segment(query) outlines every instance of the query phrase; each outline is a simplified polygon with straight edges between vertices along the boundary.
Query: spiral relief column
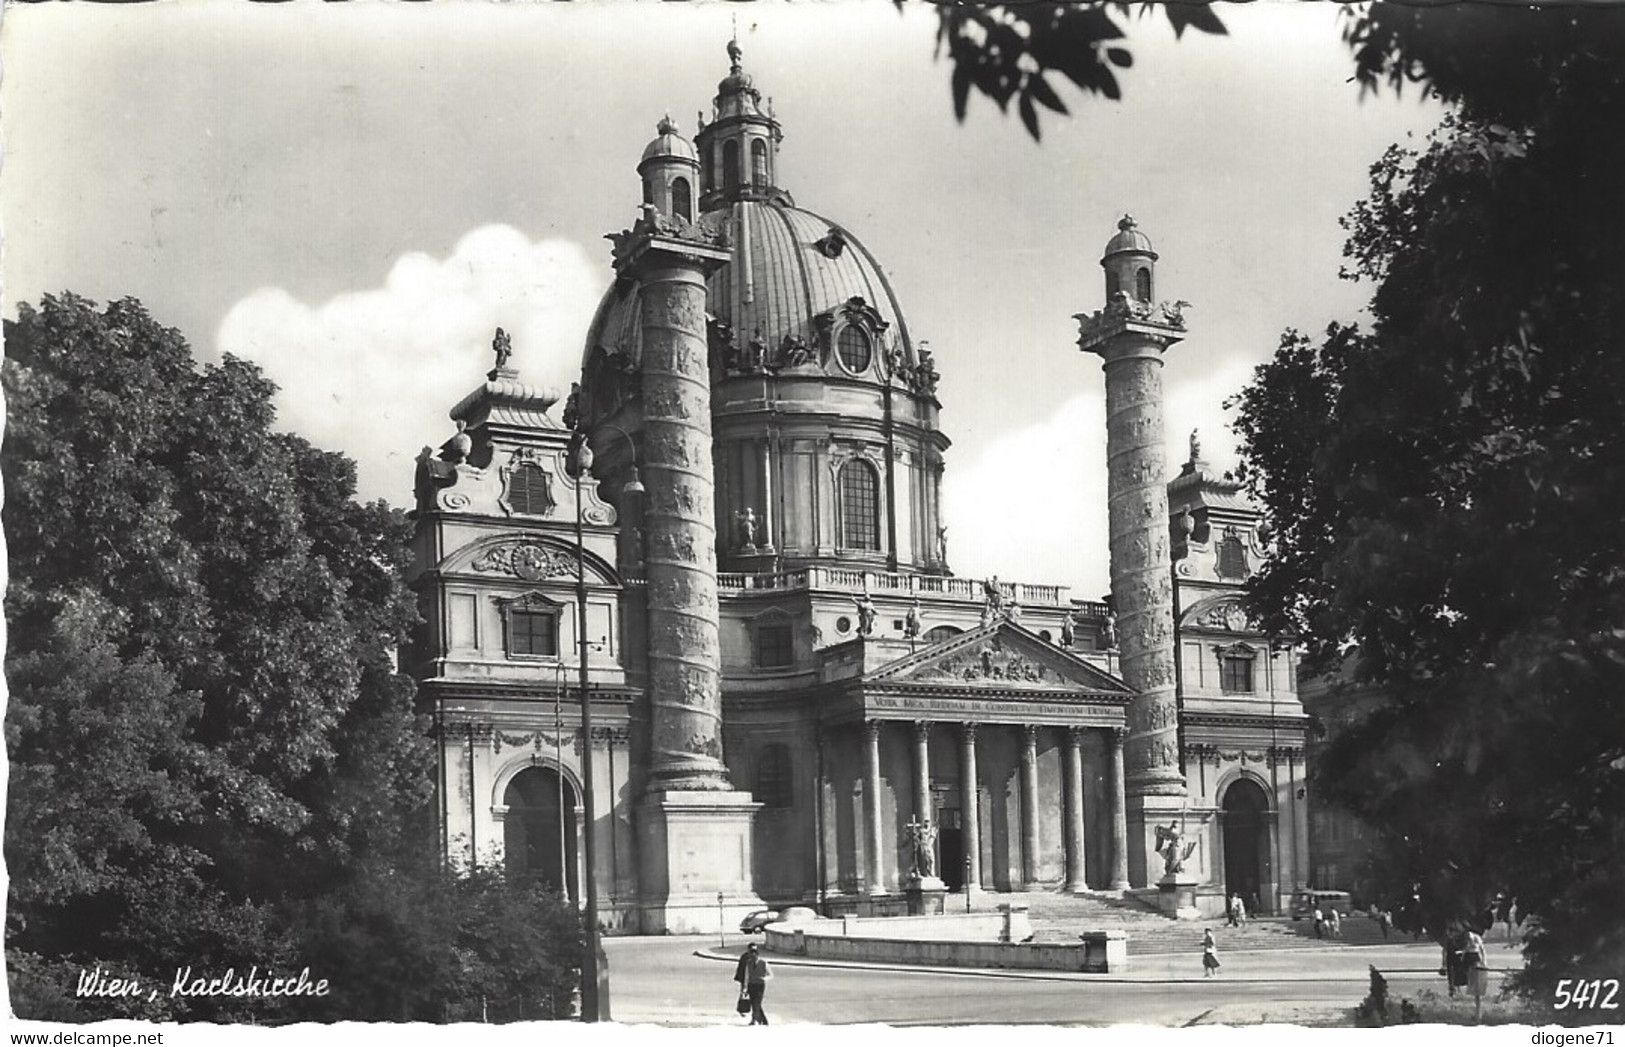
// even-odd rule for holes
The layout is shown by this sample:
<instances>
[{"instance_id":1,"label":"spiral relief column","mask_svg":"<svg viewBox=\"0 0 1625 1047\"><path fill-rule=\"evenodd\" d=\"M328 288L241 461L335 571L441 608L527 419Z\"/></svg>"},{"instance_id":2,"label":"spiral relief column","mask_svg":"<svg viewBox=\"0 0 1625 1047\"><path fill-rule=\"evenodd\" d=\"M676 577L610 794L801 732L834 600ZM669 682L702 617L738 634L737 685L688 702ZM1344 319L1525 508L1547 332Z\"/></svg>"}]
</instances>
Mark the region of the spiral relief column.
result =
<instances>
[{"instance_id":1,"label":"spiral relief column","mask_svg":"<svg viewBox=\"0 0 1625 1047\"><path fill-rule=\"evenodd\" d=\"M709 376L707 366L704 269L694 261L660 252L646 256L638 274L642 287L642 383L644 414L643 471L647 493L644 516L648 605L651 746L650 789L730 789L723 763L715 528Z\"/></svg>"},{"instance_id":2,"label":"spiral relief column","mask_svg":"<svg viewBox=\"0 0 1625 1047\"><path fill-rule=\"evenodd\" d=\"M1129 705L1124 757L1129 808L1129 876L1133 886L1145 886L1164 871L1155 853L1153 821L1169 814L1182 818L1186 787L1179 763L1177 702L1162 378L1163 354L1184 336L1183 304L1153 305L1155 251L1127 215L1100 260L1106 272L1107 304L1100 312L1077 315L1080 326L1079 348L1101 356L1105 375L1111 592L1121 649L1123 678L1137 693Z\"/></svg>"},{"instance_id":3,"label":"spiral relief column","mask_svg":"<svg viewBox=\"0 0 1625 1047\"><path fill-rule=\"evenodd\" d=\"M652 209L629 231L613 235L617 277L636 282L640 290L643 512L649 665L647 695L651 755L646 791L638 809L642 930L646 933L717 932L761 904L751 888L751 823L757 806L749 794L733 790L723 761L713 461L706 328L706 274L730 260L725 236L703 223L674 222Z\"/></svg>"}]
</instances>

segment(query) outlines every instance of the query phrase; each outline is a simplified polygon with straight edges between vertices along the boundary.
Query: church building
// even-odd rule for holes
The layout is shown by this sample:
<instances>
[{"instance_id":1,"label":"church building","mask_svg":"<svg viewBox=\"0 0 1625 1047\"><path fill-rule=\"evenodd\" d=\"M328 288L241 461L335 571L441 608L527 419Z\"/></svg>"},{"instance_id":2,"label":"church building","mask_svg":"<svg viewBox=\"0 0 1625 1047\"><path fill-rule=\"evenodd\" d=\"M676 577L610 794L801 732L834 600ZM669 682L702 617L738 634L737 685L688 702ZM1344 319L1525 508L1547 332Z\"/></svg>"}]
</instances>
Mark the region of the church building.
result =
<instances>
[{"instance_id":1,"label":"church building","mask_svg":"<svg viewBox=\"0 0 1625 1047\"><path fill-rule=\"evenodd\" d=\"M1213 474L1192 434L1189 460L1171 477L1163 455L1161 356L1187 333L1181 306L1158 303L1153 243L1127 216L1103 251L1103 302L1079 317L1079 349L1100 357L1106 373L1108 438L1079 433L1081 446L1101 446L1109 464L1112 594L1107 602L1075 599L1063 586L954 575L940 495L950 442L940 423L939 358L917 340L881 266L851 228L796 203L780 155L782 127L729 43L730 70L692 141L665 119L635 166L643 206L630 230L612 235L615 275L585 336L580 383L567 395L526 383L522 360L558 347L514 346L498 331L495 368L449 411L456 433L417 459L414 585L424 624L404 658L438 738L440 844L450 862L536 877L579 900L591 876L603 925L623 933L716 932L759 906L809 905L825 913L894 913L944 892L1059 891L1139 899L1152 909L1177 884L1181 911L1215 913L1230 891L1278 913L1307 879L1304 730L1291 649L1258 631L1240 605L1240 587L1264 555L1258 515L1230 477Z\"/></svg>"}]
</instances>

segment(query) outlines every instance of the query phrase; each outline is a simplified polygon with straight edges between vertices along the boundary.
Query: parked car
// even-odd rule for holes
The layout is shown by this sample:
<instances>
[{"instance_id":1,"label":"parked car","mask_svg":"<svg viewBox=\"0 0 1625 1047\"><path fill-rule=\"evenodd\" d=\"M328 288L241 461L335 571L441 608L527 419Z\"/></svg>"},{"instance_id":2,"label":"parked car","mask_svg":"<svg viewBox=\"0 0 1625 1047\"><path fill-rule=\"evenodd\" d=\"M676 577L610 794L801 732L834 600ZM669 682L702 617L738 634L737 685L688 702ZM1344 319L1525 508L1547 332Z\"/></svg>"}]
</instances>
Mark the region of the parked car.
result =
<instances>
[{"instance_id":1,"label":"parked car","mask_svg":"<svg viewBox=\"0 0 1625 1047\"><path fill-rule=\"evenodd\" d=\"M739 928L742 933L750 934L759 933L768 924L779 922L782 918L780 913L775 910L764 909L750 912L741 920Z\"/></svg>"},{"instance_id":2,"label":"parked car","mask_svg":"<svg viewBox=\"0 0 1625 1047\"><path fill-rule=\"evenodd\" d=\"M1306 890L1297 892L1292 899L1291 919L1295 921L1312 915L1313 911L1318 907L1324 914L1334 908L1341 914L1346 915L1354 911L1353 901L1349 892L1338 890Z\"/></svg>"}]
</instances>

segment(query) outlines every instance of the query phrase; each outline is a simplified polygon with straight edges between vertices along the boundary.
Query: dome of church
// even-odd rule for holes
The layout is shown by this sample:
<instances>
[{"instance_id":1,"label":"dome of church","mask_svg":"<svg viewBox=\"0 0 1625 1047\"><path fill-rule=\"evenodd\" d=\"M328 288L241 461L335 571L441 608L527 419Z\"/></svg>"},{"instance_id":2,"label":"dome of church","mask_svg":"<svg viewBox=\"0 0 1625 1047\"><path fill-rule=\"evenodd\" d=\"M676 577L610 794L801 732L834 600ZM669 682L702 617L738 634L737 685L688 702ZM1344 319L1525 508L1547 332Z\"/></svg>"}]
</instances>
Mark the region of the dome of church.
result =
<instances>
[{"instance_id":1,"label":"dome of church","mask_svg":"<svg viewBox=\"0 0 1625 1047\"><path fill-rule=\"evenodd\" d=\"M729 325L741 345L759 337L772 354L788 340L798 339L813 348L841 311L859 300L873 312L873 328L884 349L902 348L906 360L916 356L902 310L882 268L871 253L847 228L815 213L777 200L742 199L728 205L725 221L731 239L732 261L708 277L708 309L718 322ZM585 348L588 358L597 348L639 363L639 288L619 283L609 289L589 330Z\"/></svg>"},{"instance_id":2,"label":"dome of church","mask_svg":"<svg viewBox=\"0 0 1625 1047\"><path fill-rule=\"evenodd\" d=\"M1135 219L1130 215L1125 214L1118 224L1119 232L1109 240L1104 250L1103 257L1123 252L1131 252L1148 254L1155 257L1155 252L1149 237L1139 230Z\"/></svg>"},{"instance_id":3,"label":"dome of church","mask_svg":"<svg viewBox=\"0 0 1625 1047\"><path fill-rule=\"evenodd\" d=\"M691 143L679 133L676 125L669 116L661 120L657 130L657 137L650 142L643 152L640 163L655 159L675 157L697 163L697 156Z\"/></svg>"}]
</instances>

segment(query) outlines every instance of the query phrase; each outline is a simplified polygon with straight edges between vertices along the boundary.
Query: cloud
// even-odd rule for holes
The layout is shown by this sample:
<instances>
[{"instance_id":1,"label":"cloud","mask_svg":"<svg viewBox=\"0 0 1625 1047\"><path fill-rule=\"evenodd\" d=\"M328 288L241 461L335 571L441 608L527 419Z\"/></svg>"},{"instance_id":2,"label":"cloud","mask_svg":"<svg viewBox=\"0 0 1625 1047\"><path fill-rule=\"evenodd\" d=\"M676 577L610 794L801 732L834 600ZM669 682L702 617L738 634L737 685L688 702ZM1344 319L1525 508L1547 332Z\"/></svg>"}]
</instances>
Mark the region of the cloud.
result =
<instances>
[{"instance_id":1,"label":"cloud","mask_svg":"<svg viewBox=\"0 0 1625 1047\"><path fill-rule=\"evenodd\" d=\"M526 382L563 389L579 374L580 351L604 278L578 243L558 239L533 242L512 227L488 224L465 234L445 259L414 252L397 258L380 288L344 293L316 306L301 302L280 287L261 288L239 301L226 314L218 333L219 350L256 362L278 385L279 427L302 435L320 447L344 452L358 462L360 496L409 506L415 455L424 444L440 444L453 431L446 412L481 381L493 362L490 347L495 328L501 325L512 335L513 362Z\"/></svg>"},{"instance_id":2,"label":"cloud","mask_svg":"<svg viewBox=\"0 0 1625 1047\"><path fill-rule=\"evenodd\" d=\"M1073 599L1098 599L1109 590L1105 410L1101 392L1072 397L1049 417L993 438L975 459L951 460L944 477L943 496L951 563L958 575L1071 586ZM1240 389L1251 373L1251 364L1237 360L1202 378L1165 386L1165 448L1171 479L1188 456L1191 429L1200 429L1202 457L1219 473L1235 467L1235 442L1222 401Z\"/></svg>"}]
</instances>

